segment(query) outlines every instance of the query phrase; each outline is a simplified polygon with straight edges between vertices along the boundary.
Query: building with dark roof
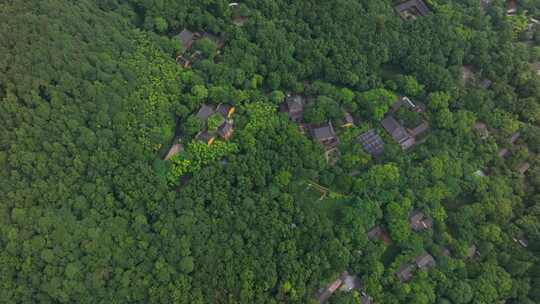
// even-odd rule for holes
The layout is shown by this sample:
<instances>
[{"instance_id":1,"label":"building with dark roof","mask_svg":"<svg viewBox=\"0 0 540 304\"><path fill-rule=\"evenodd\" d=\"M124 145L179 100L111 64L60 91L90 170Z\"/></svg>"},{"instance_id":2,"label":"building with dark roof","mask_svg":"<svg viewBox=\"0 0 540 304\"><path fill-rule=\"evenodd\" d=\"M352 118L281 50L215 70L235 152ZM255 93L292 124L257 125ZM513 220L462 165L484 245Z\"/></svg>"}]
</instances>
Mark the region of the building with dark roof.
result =
<instances>
[{"instance_id":1,"label":"building with dark roof","mask_svg":"<svg viewBox=\"0 0 540 304\"><path fill-rule=\"evenodd\" d=\"M219 126L217 132L219 136L225 140L228 140L232 135L234 131L233 125L230 121L226 120L220 127Z\"/></svg>"},{"instance_id":2,"label":"building with dark roof","mask_svg":"<svg viewBox=\"0 0 540 304\"><path fill-rule=\"evenodd\" d=\"M198 33L195 33L187 29L183 29L176 37L180 42L184 50L190 50L195 40L199 37L200 37Z\"/></svg>"},{"instance_id":3,"label":"building with dark roof","mask_svg":"<svg viewBox=\"0 0 540 304\"><path fill-rule=\"evenodd\" d=\"M391 136L402 148L404 150L411 148L415 143L415 138L410 136L402 125L400 125L394 117L388 114L381 122L383 127Z\"/></svg>"},{"instance_id":4,"label":"building with dark roof","mask_svg":"<svg viewBox=\"0 0 540 304\"><path fill-rule=\"evenodd\" d=\"M327 122L311 129L311 133L312 137L315 141L320 143L325 146L326 149L334 148L340 143L336 135L335 131L331 122Z\"/></svg>"},{"instance_id":5,"label":"building with dark roof","mask_svg":"<svg viewBox=\"0 0 540 304\"><path fill-rule=\"evenodd\" d=\"M390 238L390 237L384 228L378 225L374 227L367 232L367 235L368 239L372 241L376 239L382 240L384 244L389 245L393 242Z\"/></svg>"},{"instance_id":6,"label":"building with dark roof","mask_svg":"<svg viewBox=\"0 0 540 304\"><path fill-rule=\"evenodd\" d=\"M518 172L522 175L523 175L528 171L530 167L530 163L526 162L525 162L521 164L520 164L517 169Z\"/></svg>"},{"instance_id":7,"label":"building with dark roof","mask_svg":"<svg viewBox=\"0 0 540 304\"><path fill-rule=\"evenodd\" d=\"M470 246L467 251L467 258L473 258L477 253L477 249L476 244L475 246L474 244Z\"/></svg>"},{"instance_id":8,"label":"building with dark roof","mask_svg":"<svg viewBox=\"0 0 540 304\"><path fill-rule=\"evenodd\" d=\"M406 282L411 280L413 275L414 267L414 266L407 263L402 263L398 269L395 274L398 279L402 282Z\"/></svg>"},{"instance_id":9,"label":"building with dark roof","mask_svg":"<svg viewBox=\"0 0 540 304\"><path fill-rule=\"evenodd\" d=\"M284 105L284 109L288 114L289 119L294 122L301 122L303 119L303 115L305 102L304 98L300 95L290 95L286 97Z\"/></svg>"},{"instance_id":10,"label":"building with dark roof","mask_svg":"<svg viewBox=\"0 0 540 304\"><path fill-rule=\"evenodd\" d=\"M509 141L510 144L514 144L520 136L520 132L516 132L512 134L508 141Z\"/></svg>"},{"instance_id":11,"label":"building with dark roof","mask_svg":"<svg viewBox=\"0 0 540 304\"><path fill-rule=\"evenodd\" d=\"M378 156L382 154L384 150L384 143L380 136L378 135L374 129L372 129L364 133L359 136L358 135L358 140L362 145L365 151L370 154L374 156Z\"/></svg>"},{"instance_id":12,"label":"building with dark roof","mask_svg":"<svg viewBox=\"0 0 540 304\"><path fill-rule=\"evenodd\" d=\"M509 152L509 150L507 148L503 148L498 151L498 156L503 158L507 156Z\"/></svg>"},{"instance_id":13,"label":"building with dark roof","mask_svg":"<svg viewBox=\"0 0 540 304\"><path fill-rule=\"evenodd\" d=\"M473 127L473 130L483 139L485 139L489 137L489 132L486 124L481 122L476 122Z\"/></svg>"},{"instance_id":14,"label":"building with dark roof","mask_svg":"<svg viewBox=\"0 0 540 304\"><path fill-rule=\"evenodd\" d=\"M436 262L433 257L429 254L427 253L423 253L415 258L415 262L416 264L419 269L426 269L431 268L436 266Z\"/></svg>"},{"instance_id":15,"label":"building with dark roof","mask_svg":"<svg viewBox=\"0 0 540 304\"><path fill-rule=\"evenodd\" d=\"M204 142L208 145L212 145L215 139L215 134L213 133L211 133L206 130L205 130L196 135L196 139L200 140L200 141Z\"/></svg>"},{"instance_id":16,"label":"building with dark roof","mask_svg":"<svg viewBox=\"0 0 540 304\"><path fill-rule=\"evenodd\" d=\"M531 66L534 72L538 75L540 75L540 61L536 62L535 62L531 64Z\"/></svg>"},{"instance_id":17,"label":"building with dark roof","mask_svg":"<svg viewBox=\"0 0 540 304\"><path fill-rule=\"evenodd\" d=\"M517 13L518 5L517 0L507 0L507 8L506 12L508 16L514 15Z\"/></svg>"},{"instance_id":18,"label":"building with dark roof","mask_svg":"<svg viewBox=\"0 0 540 304\"><path fill-rule=\"evenodd\" d=\"M211 115L215 113L215 111L213 107L205 104L203 104L196 115L198 118L204 121L206 121Z\"/></svg>"},{"instance_id":19,"label":"building with dark roof","mask_svg":"<svg viewBox=\"0 0 540 304\"><path fill-rule=\"evenodd\" d=\"M399 14L401 18L407 20L411 19L415 19L421 16L426 16L430 11L426 4L421 0L411 0L403 2L395 7L395 11Z\"/></svg>"},{"instance_id":20,"label":"building with dark roof","mask_svg":"<svg viewBox=\"0 0 540 304\"><path fill-rule=\"evenodd\" d=\"M360 303L363 304L373 304L373 298L365 293L364 291L361 291L360 296Z\"/></svg>"},{"instance_id":21,"label":"building with dark roof","mask_svg":"<svg viewBox=\"0 0 540 304\"><path fill-rule=\"evenodd\" d=\"M217 107L216 112L220 113L225 119L230 119L234 113L235 111L235 107L229 104L219 104Z\"/></svg>"},{"instance_id":22,"label":"building with dark roof","mask_svg":"<svg viewBox=\"0 0 540 304\"><path fill-rule=\"evenodd\" d=\"M479 86L484 89L488 89L492 84L492 81L488 79L485 78L483 79L479 82Z\"/></svg>"},{"instance_id":23,"label":"building with dark roof","mask_svg":"<svg viewBox=\"0 0 540 304\"><path fill-rule=\"evenodd\" d=\"M429 125L427 121L423 120L419 125L412 129L408 132L410 136L415 137L417 137L423 134L427 131L429 130Z\"/></svg>"},{"instance_id":24,"label":"building with dark roof","mask_svg":"<svg viewBox=\"0 0 540 304\"><path fill-rule=\"evenodd\" d=\"M225 40L221 37L219 37L211 33L205 32L202 34L202 38L205 38L209 40L215 44L217 49L222 49L225 45Z\"/></svg>"},{"instance_id":25,"label":"building with dark roof","mask_svg":"<svg viewBox=\"0 0 540 304\"><path fill-rule=\"evenodd\" d=\"M413 231L417 232L422 230L431 229L433 225L433 220L429 217L425 216L423 212L414 211L411 215L409 219L410 225Z\"/></svg>"},{"instance_id":26,"label":"building with dark roof","mask_svg":"<svg viewBox=\"0 0 540 304\"><path fill-rule=\"evenodd\" d=\"M343 118L341 123L341 127L348 128L352 127L356 124L354 124L354 120L353 116L349 113L348 112L344 112L343 114Z\"/></svg>"}]
</instances>

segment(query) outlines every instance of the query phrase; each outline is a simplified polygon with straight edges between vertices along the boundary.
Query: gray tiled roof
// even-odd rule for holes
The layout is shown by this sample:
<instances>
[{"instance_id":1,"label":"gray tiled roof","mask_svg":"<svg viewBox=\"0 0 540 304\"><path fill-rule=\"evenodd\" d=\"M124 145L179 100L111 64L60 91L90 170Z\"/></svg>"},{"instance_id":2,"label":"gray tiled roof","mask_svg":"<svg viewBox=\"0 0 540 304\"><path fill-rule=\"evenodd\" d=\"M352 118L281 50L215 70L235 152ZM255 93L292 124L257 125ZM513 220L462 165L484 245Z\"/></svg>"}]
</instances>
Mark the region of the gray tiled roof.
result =
<instances>
[{"instance_id":1,"label":"gray tiled roof","mask_svg":"<svg viewBox=\"0 0 540 304\"><path fill-rule=\"evenodd\" d=\"M364 149L365 151L374 156L377 156L381 154L384 150L384 143L380 136L379 136L373 128L365 133L361 134L358 138Z\"/></svg>"}]
</instances>

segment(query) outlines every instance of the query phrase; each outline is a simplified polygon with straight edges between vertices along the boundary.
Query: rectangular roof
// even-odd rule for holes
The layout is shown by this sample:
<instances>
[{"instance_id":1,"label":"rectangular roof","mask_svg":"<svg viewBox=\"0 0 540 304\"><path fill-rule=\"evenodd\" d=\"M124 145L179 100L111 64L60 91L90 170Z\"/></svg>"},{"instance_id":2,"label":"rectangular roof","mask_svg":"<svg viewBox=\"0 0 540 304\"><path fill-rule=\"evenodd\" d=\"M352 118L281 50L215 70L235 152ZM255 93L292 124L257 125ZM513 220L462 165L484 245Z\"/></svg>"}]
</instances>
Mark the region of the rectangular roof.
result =
<instances>
[{"instance_id":1,"label":"rectangular roof","mask_svg":"<svg viewBox=\"0 0 540 304\"><path fill-rule=\"evenodd\" d=\"M373 128L365 133L361 134L358 138L359 141L362 145L365 151L370 154L374 156L378 156L383 153L384 149L384 143L380 136L379 136Z\"/></svg>"},{"instance_id":2,"label":"rectangular roof","mask_svg":"<svg viewBox=\"0 0 540 304\"><path fill-rule=\"evenodd\" d=\"M434 267L436 264L436 263L433 257L428 253L423 253L415 258L415 261L418 267L418 268L422 269Z\"/></svg>"},{"instance_id":3,"label":"rectangular roof","mask_svg":"<svg viewBox=\"0 0 540 304\"><path fill-rule=\"evenodd\" d=\"M190 49L194 41L195 37L195 33L194 33L187 29L183 29L177 36L180 41L182 45L186 50Z\"/></svg>"},{"instance_id":4,"label":"rectangular roof","mask_svg":"<svg viewBox=\"0 0 540 304\"><path fill-rule=\"evenodd\" d=\"M420 15L420 16L424 16L428 14L430 12L428 8L425 3L421 0L410 0L400 4L395 7L395 10L399 13L413 9L416 9Z\"/></svg>"},{"instance_id":5,"label":"rectangular roof","mask_svg":"<svg viewBox=\"0 0 540 304\"><path fill-rule=\"evenodd\" d=\"M312 130L312 135L315 140L320 141L324 141L333 139L337 138L333 127L331 123L329 122L328 122L318 127L314 127Z\"/></svg>"},{"instance_id":6,"label":"rectangular roof","mask_svg":"<svg viewBox=\"0 0 540 304\"><path fill-rule=\"evenodd\" d=\"M393 116L389 115L384 118L381 122L382 125L385 130L391 135L394 140L400 144L407 141L410 137L407 133L405 129L401 126Z\"/></svg>"},{"instance_id":7,"label":"rectangular roof","mask_svg":"<svg viewBox=\"0 0 540 304\"><path fill-rule=\"evenodd\" d=\"M206 121L211 115L215 113L215 111L213 107L205 104L203 104L196 115L198 118L204 121Z\"/></svg>"}]
</instances>

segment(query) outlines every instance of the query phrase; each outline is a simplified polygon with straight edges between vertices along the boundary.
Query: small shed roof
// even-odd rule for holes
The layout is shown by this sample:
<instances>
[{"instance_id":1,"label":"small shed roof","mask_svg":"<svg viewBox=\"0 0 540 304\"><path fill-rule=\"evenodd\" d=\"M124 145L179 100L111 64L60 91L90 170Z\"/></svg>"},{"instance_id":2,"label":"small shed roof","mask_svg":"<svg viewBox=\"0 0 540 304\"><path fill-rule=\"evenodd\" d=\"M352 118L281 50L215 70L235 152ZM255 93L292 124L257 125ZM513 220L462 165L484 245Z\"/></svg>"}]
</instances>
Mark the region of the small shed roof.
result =
<instances>
[{"instance_id":1,"label":"small shed roof","mask_svg":"<svg viewBox=\"0 0 540 304\"><path fill-rule=\"evenodd\" d=\"M354 126L354 119L352 115L348 112L344 112L343 115L343 121L342 126Z\"/></svg>"},{"instance_id":2,"label":"small shed roof","mask_svg":"<svg viewBox=\"0 0 540 304\"><path fill-rule=\"evenodd\" d=\"M372 240L379 237L382 231L382 230L381 226L378 225L374 227L367 232L367 236L369 240Z\"/></svg>"},{"instance_id":3,"label":"small shed roof","mask_svg":"<svg viewBox=\"0 0 540 304\"><path fill-rule=\"evenodd\" d=\"M479 86L484 89L488 89L492 84L492 81L488 79L485 78L483 79L479 82Z\"/></svg>"},{"instance_id":4,"label":"small shed roof","mask_svg":"<svg viewBox=\"0 0 540 304\"><path fill-rule=\"evenodd\" d=\"M507 148L503 148L499 150L498 155L500 157L506 157L504 156L508 155L509 151Z\"/></svg>"},{"instance_id":5,"label":"small shed roof","mask_svg":"<svg viewBox=\"0 0 540 304\"><path fill-rule=\"evenodd\" d=\"M515 132L514 135L513 133L509 139L509 142L512 144L514 144L520 136L520 132Z\"/></svg>"},{"instance_id":6,"label":"small shed roof","mask_svg":"<svg viewBox=\"0 0 540 304\"><path fill-rule=\"evenodd\" d=\"M380 136L379 136L373 128L365 133L361 134L358 138L359 141L362 145L365 151L374 156L378 156L383 153L384 149L384 143Z\"/></svg>"},{"instance_id":7,"label":"small shed roof","mask_svg":"<svg viewBox=\"0 0 540 304\"><path fill-rule=\"evenodd\" d=\"M507 14L511 15L516 13L518 7L517 0L507 0Z\"/></svg>"},{"instance_id":8,"label":"small shed roof","mask_svg":"<svg viewBox=\"0 0 540 304\"><path fill-rule=\"evenodd\" d=\"M415 258L415 261L418 268L423 269L434 267L436 264L436 263L433 257L428 253L423 253Z\"/></svg>"},{"instance_id":9,"label":"small shed roof","mask_svg":"<svg viewBox=\"0 0 540 304\"><path fill-rule=\"evenodd\" d=\"M416 211L411 214L411 215L409 219L410 224L412 229L415 231L419 231L432 228L433 224L433 220L430 218L425 216L422 212Z\"/></svg>"},{"instance_id":10,"label":"small shed roof","mask_svg":"<svg viewBox=\"0 0 540 304\"><path fill-rule=\"evenodd\" d=\"M205 132L200 132L196 137L197 139L207 143L209 145L211 145L213 142L215 138L215 134L207 131L203 131Z\"/></svg>"},{"instance_id":11,"label":"small shed roof","mask_svg":"<svg viewBox=\"0 0 540 304\"><path fill-rule=\"evenodd\" d=\"M536 62L535 62L531 64L532 69L533 67L534 73L535 71L537 75L540 75L540 61Z\"/></svg>"},{"instance_id":12,"label":"small shed roof","mask_svg":"<svg viewBox=\"0 0 540 304\"><path fill-rule=\"evenodd\" d=\"M477 248L474 244L470 246L467 251L467 258L471 258L475 256L477 252Z\"/></svg>"},{"instance_id":13,"label":"small shed roof","mask_svg":"<svg viewBox=\"0 0 540 304\"><path fill-rule=\"evenodd\" d=\"M373 304L373 298L368 295L364 292L362 290L360 298L360 303L363 304Z\"/></svg>"},{"instance_id":14,"label":"small shed roof","mask_svg":"<svg viewBox=\"0 0 540 304\"><path fill-rule=\"evenodd\" d=\"M524 174L528 171L530 167L530 163L526 162L524 163L523 163L518 167L518 171L520 174Z\"/></svg>"},{"instance_id":15,"label":"small shed roof","mask_svg":"<svg viewBox=\"0 0 540 304\"><path fill-rule=\"evenodd\" d=\"M347 272L343 275L343 282L340 288L341 292L342 291L348 292L354 289L356 289L360 287L360 280L357 276L351 275Z\"/></svg>"},{"instance_id":16,"label":"small shed roof","mask_svg":"<svg viewBox=\"0 0 540 304\"><path fill-rule=\"evenodd\" d=\"M405 282L409 281L412 277L413 276L412 272L414 269L415 268L411 265L407 263L402 263L396 272L396 276L400 281Z\"/></svg>"},{"instance_id":17,"label":"small shed roof","mask_svg":"<svg viewBox=\"0 0 540 304\"><path fill-rule=\"evenodd\" d=\"M486 124L481 122L476 122L473 127L473 128L480 136L483 139L487 138L489 136L489 132Z\"/></svg>"}]
</instances>

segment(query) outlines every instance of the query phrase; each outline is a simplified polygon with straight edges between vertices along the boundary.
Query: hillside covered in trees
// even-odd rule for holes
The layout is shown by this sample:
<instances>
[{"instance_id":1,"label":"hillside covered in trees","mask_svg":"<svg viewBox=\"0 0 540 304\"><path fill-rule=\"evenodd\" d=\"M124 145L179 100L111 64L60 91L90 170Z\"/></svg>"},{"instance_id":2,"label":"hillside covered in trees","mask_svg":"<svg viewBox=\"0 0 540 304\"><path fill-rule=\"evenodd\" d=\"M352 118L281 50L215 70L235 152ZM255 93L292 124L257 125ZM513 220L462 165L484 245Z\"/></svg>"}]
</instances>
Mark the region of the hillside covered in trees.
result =
<instances>
[{"instance_id":1,"label":"hillside covered in trees","mask_svg":"<svg viewBox=\"0 0 540 304\"><path fill-rule=\"evenodd\" d=\"M540 0L376 0L247 0L237 3L221 0L45 0L7 1L0 3L0 303L350 303L525 304L540 303Z\"/></svg>"}]
</instances>

